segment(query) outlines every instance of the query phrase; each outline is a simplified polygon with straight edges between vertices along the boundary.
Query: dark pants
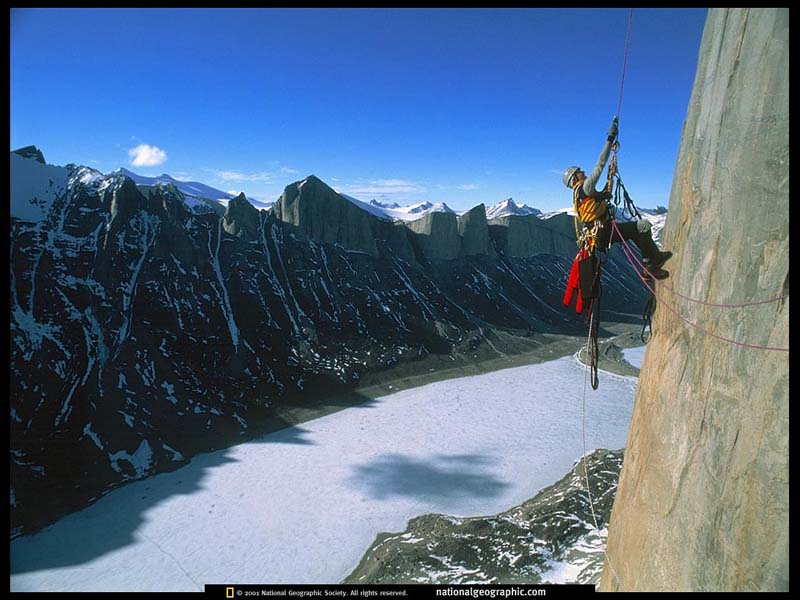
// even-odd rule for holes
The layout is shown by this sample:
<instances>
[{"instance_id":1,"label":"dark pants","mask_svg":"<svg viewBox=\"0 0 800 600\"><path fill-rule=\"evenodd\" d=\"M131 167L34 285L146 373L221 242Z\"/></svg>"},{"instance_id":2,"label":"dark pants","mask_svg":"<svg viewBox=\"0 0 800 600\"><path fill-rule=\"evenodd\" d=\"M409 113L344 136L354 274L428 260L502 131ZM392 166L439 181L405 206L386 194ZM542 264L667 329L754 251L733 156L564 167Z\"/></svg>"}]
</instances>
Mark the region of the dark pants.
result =
<instances>
[{"instance_id":1,"label":"dark pants","mask_svg":"<svg viewBox=\"0 0 800 600\"><path fill-rule=\"evenodd\" d=\"M602 251L606 249L613 233L613 243L620 243L619 233L622 234L623 239L634 242L639 249L645 261L650 262L658 259L660 252L651 235L651 225L648 221L642 220L631 222L622 222L616 221L616 226L619 232L614 232L611 220L608 220L598 233L596 244L597 249Z\"/></svg>"}]
</instances>

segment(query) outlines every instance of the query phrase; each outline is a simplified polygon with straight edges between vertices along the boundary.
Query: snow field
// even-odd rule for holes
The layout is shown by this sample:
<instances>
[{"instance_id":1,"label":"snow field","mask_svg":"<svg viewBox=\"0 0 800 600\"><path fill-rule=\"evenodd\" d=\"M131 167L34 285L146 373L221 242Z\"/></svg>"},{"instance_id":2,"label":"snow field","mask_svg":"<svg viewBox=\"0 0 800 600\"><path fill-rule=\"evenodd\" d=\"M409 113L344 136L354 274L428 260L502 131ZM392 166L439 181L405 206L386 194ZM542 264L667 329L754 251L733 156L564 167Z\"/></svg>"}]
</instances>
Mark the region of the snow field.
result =
<instances>
[{"instance_id":1,"label":"snow field","mask_svg":"<svg viewBox=\"0 0 800 600\"><path fill-rule=\"evenodd\" d=\"M571 355L554 361L439 382L393 394L229 448L195 457L188 466L116 489L88 508L64 518L38 534L19 538L11 543L11 591L195 591L207 583L338 583L351 572L380 531L403 531L409 518L427 513L472 516L494 514L515 506L565 475L582 454L581 409L586 369ZM587 452L599 447L615 449L625 445L637 379L604 374L598 391L585 391Z\"/></svg>"}]
</instances>

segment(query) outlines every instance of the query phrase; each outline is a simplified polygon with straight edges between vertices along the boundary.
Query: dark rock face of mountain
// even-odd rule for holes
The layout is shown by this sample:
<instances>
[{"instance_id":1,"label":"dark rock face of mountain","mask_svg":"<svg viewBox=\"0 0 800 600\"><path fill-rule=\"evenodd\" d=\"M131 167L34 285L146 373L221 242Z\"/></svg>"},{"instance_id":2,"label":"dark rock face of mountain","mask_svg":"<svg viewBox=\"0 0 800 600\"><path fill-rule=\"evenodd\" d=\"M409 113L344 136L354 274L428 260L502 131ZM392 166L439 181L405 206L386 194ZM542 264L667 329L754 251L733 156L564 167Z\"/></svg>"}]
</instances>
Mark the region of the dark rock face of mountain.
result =
<instances>
[{"instance_id":1,"label":"dark rock face of mountain","mask_svg":"<svg viewBox=\"0 0 800 600\"><path fill-rule=\"evenodd\" d=\"M417 245L426 256L434 260L451 260L457 258L461 253L461 241L458 228L457 218L454 213L440 212L431 212L418 219L407 223L407 227L417 234L414 238Z\"/></svg>"},{"instance_id":2,"label":"dark rock face of mountain","mask_svg":"<svg viewBox=\"0 0 800 600\"><path fill-rule=\"evenodd\" d=\"M32 158L38 162L44 164L46 164L43 154L36 146L32 145L23 147L13 151L14 154L17 154L26 158Z\"/></svg>"},{"instance_id":3,"label":"dark rock face of mountain","mask_svg":"<svg viewBox=\"0 0 800 600\"><path fill-rule=\"evenodd\" d=\"M458 231L461 238L461 255L466 256L481 255L496 256L493 244L490 239L484 204L480 204L457 218L458 224Z\"/></svg>"},{"instance_id":4,"label":"dark rock face of mountain","mask_svg":"<svg viewBox=\"0 0 800 600\"><path fill-rule=\"evenodd\" d=\"M363 252L374 257L379 256L376 238L377 219L345 199L313 175L302 181L287 186L273 210L278 219L295 226L310 238L324 243L341 244L345 249Z\"/></svg>"},{"instance_id":5,"label":"dark rock face of mountain","mask_svg":"<svg viewBox=\"0 0 800 600\"><path fill-rule=\"evenodd\" d=\"M574 218L568 214L563 212L542 220L541 221L542 225L556 232L573 240L575 239L575 231Z\"/></svg>"},{"instance_id":6,"label":"dark rock face of mountain","mask_svg":"<svg viewBox=\"0 0 800 600\"><path fill-rule=\"evenodd\" d=\"M461 518L435 514L412 518L405 532L380 534L355 570L343 582L349 584L489 584L562 583L598 584L606 545L604 531L609 519L623 455L623 450L611 451L600 449L587 456L594 515L588 501L583 457L578 461L570 473L526 502L503 513L489 517ZM562 581L560 573L552 574L553 563L567 563L576 568L573 581ZM596 531L594 517L600 530Z\"/></svg>"},{"instance_id":7,"label":"dark rock face of mountain","mask_svg":"<svg viewBox=\"0 0 800 600\"><path fill-rule=\"evenodd\" d=\"M562 221L551 223L544 221L533 215L508 215L491 220L489 225L490 231L496 245L504 254L514 257L525 257L534 256L538 254L575 255L577 248L573 229L569 235L565 233Z\"/></svg>"},{"instance_id":8,"label":"dark rock face of mountain","mask_svg":"<svg viewBox=\"0 0 800 600\"><path fill-rule=\"evenodd\" d=\"M190 207L174 184L141 187L123 175L104 176L75 165L67 167L65 190L53 185L50 197L37 199L36 209L12 214L10 230L11 535L29 532L127 482L182 465L195 454L238 442L264 429L281 427L280 407L300 405L308 399L352 388L365 376L432 355L470 357L483 348L505 349L495 331L510 339L546 332L585 333L583 319L560 304L572 257L546 254L525 258L480 253L459 258L460 246L441 252L453 260L437 260L437 244L426 247L408 227L375 218L342 199L315 177L289 186L274 211L255 211L242 196L231 201L224 216ZM626 265L613 257L606 267L610 282L603 305L611 311L638 312L646 299ZM470 217L459 237L455 215L436 212L430 222L445 229L449 245L466 238L471 248L483 249ZM25 177L35 175L35 159L27 159Z\"/></svg>"},{"instance_id":9,"label":"dark rock face of mountain","mask_svg":"<svg viewBox=\"0 0 800 600\"><path fill-rule=\"evenodd\" d=\"M250 241L258 239L259 223L259 211L249 203L243 193L229 201L223 220L223 227L224 231L230 234L244 239Z\"/></svg>"}]
</instances>

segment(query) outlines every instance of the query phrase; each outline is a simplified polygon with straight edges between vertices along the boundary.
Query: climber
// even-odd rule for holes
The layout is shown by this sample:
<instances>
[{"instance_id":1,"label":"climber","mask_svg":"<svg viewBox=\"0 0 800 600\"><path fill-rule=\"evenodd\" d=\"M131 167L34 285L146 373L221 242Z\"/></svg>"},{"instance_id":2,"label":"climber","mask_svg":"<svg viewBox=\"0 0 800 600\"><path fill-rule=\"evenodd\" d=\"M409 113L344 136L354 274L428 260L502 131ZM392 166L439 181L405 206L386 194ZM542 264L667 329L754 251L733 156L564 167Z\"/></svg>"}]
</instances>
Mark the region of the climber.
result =
<instances>
[{"instance_id":1,"label":"climber","mask_svg":"<svg viewBox=\"0 0 800 600\"><path fill-rule=\"evenodd\" d=\"M562 181L566 187L573 189L573 203L576 216L576 234L580 236L577 223L585 230L584 235L590 238L590 250L605 250L608 246L612 231L611 221L615 206L607 201L612 197L610 177L603 191L597 191L595 187L609 158L609 153L618 135L618 120L615 116L607 133L607 140L598 158L597 164L588 177L578 166L570 166L564 172ZM644 266L649 274L656 279L663 279L669 276L668 272L660 267L672 256L672 252L661 252L653 240L651 233L652 224L643 218L633 222L617 222L617 227L625 240L633 241L642 253Z\"/></svg>"}]
</instances>

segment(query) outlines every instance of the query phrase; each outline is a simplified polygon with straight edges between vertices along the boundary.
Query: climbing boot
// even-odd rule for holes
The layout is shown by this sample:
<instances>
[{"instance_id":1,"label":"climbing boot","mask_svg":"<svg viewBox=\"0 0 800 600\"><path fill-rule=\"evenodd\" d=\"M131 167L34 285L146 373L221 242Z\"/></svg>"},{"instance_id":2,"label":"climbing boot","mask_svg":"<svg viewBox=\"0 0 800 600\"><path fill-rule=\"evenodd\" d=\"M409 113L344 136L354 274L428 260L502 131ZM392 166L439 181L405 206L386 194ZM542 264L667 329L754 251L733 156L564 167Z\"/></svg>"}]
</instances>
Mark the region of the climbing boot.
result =
<instances>
[{"instance_id":1,"label":"climbing boot","mask_svg":"<svg viewBox=\"0 0 800 600\"><path fill-rule=\"evenodd\" d=\"M669 272L665 270L660 267L654 267L654 266L645 264L645 269L643 274L645 278L649 278L659 280L665 279L669 276Z\"/></svg>"},{"instance_id":2,"label":"climbing boot","mask_svg":"<svg viewBox=\"0 0 800 600\"><path fill-rule=\"evenodd\" d=\"M657 269L663 266L673 255L671 251L666 251L664 252L659 252L656 258L648 263L646 261L645 265L652 268Z\"/></svg>"}]
</instances>

